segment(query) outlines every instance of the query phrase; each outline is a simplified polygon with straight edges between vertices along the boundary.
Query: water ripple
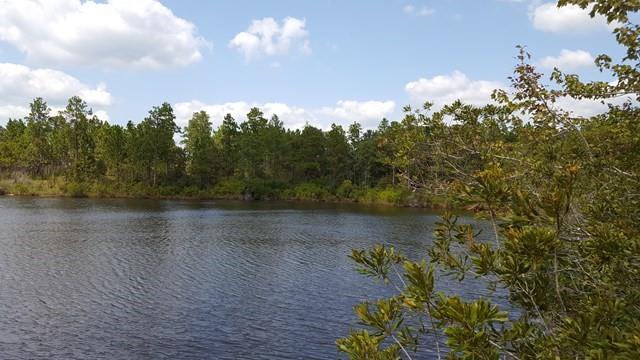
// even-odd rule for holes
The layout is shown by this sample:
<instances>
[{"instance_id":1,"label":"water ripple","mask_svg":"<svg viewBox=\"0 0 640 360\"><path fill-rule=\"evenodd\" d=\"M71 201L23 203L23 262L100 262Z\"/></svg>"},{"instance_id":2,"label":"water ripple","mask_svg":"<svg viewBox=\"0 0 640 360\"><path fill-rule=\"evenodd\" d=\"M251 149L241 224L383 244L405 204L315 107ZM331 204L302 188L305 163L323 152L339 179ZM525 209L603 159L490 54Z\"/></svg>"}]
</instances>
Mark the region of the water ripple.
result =
<instances>
[{"instance_id":1,"label":"water ripple","mask_svg":"<svg viewBox=\"0 0 640 360\"><path fill-rule=\"evenodd\" d=\"M392 243L412 257L422 257L429 242L431 229L436 217L426 212L342 207L307 208L297 205L114 200L1 198L0 206L0 359L322 359L338 357L333 341L355 325L352 308L358 301L389 295L388 290L359 276L347 257L351 249L383 242ZM462 289L446 283L445 290L462 292L471 295L484 294L481 284Z\"/></svg>"}]
</instances>

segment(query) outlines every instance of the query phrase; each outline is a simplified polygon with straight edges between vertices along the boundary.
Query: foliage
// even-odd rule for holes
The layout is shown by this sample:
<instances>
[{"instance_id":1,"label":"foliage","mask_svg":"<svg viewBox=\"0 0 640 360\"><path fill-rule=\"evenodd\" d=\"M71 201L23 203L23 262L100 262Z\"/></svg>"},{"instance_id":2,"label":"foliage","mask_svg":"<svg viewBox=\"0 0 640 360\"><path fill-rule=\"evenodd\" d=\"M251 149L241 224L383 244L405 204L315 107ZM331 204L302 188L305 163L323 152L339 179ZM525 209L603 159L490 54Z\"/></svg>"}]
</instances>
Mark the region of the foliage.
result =
<instances>
[{"instance_id":1,"label":"foliage","mask_svg":"<svg viewBox=\"0 0 640 360\"><path fill-rule=\"evenodd\" d=\"M228 179L218 183L213 190L213 194L224 197L227 196L242 196L245 190L246 186L244 182L238 179Z\"/></svg>"},{"instance_id":2,"label":"foliage","mask_svg":"<svg viewBox=\"0 0 640 360\"><path fill-rule=\"evenodd\" d=\"M87 185L82 183L70 182L72 183L67 183L64 188L64 192L69 196L79 198L88 196L87 195Z\"/></svg>"},{"instance_id":3,"label":"foliage","mask_svg":"<svg viewBox=\"0 0 640 360\"><path fill-rule=\"evenodd\" d=\"M417 344L435 352L438 358L461 359L569 359L640 358L640 160L639 121L640 28L629 21L640 8L638 1L596 0L560 0L559 6L574 4L590 10L592 15L601 14L617 27L613 34L628 51L619 64L603 54L595 61L602 71L608 71L616 82L582 82L577 76L555 69L551 76L552 85L543 84L542 75L530 64L527 50L521 47L512 82L513 92L495 91L496 105L477 107L456 102L430 115L430 104L417 112L407 107L408 115L402 123L390 124L385 146L391 143L387 158L405 180L446 194L489 222L490 234L484 234L473 226L459 223L457 217L447 212L434 229L433 240L424 260L409 261L391 247L354 250L351 256L363 275L380 279L395 290L395 296L357 305L354 310L363 328L337 341L338 349L353 359L413 358ZM502 288L508 292L509 308L501 309L489 299L465 299L436 291L441 276L456 281L483 281L489 289ZM609 112L589 118L581 118L555 105L562 98L603 100L609 107ZM629 97L621 106L619 96Z\"/></svg>"},{"instance_id":4,"label":"foliage","mask_svg":"<svg viewBox=\"0 0 640 360\"><path fill-rule=\"evenodd\" d=\"M336 196L340 198L345 199L351 198L352 195L354 191L354 186L351 180L344 180L336 190Z\"/></svg>"},{"instance_id":5,"label":"foliage","mask_svg":"<svg viewBox=\"0 0 640 360\"><path fill-rule=\"evenodd\" d=\"M327 200L330 195L328 191L323 187L313 183L302 183L293 188L289 193L288 197L297 200L310 200L314 201L323 200Z\"/></svg>"},{"instance_id":6,"label":"foliage","mask_svg":"<svg viewBox=\"0 0 640 360\"><path fill-rule=\"evenodd\" d=\"M577 5L610 21L616 41L626 50L619 61L600 54L594 63L614 81L584 81L577 75L554 69L547 84L531 63L526 48L520 47L510 91L494 91L494 105L474 106L457 101L434 112L429 102L417 110L407 106L401 121L382 120L377 129L365 129L355 122L346 129L334 124L327 132L307 124L303 129L285 129L277 115L268 119L255 107L239 123L229 113L216 130L206 112L195 113L185 129L180 129L170 104L153 107L139 124L113 125L96 118L83 100L74 96L63 111L55 115L42 98L35 98L25 119L9 119L0 130L0 186L16 195L63 194L68 196L203 197L258 199L340 200L397 205L449 204L465 207L490 224L489 232L459 222L455 216L447 212L434 229L433 241L424 260L411 261L388 245L354 251L351 256L361 273L392 287L396 295L355 306L362 328L337 341L338 349L352 359L410 359L418 349L426 347L441 357L453 359L607 358L640 359L640 107L640 26L632 22L640 8L638 0L558 0L558 6ZM436 291L442 278L452 281L484 281L489 289L503 288L508 292L509 309L501 309L489 299L465 299ZM583 119L557 105L564 99L600 101L608 105L608 112ZM173 138L184 133L182 148Z\"/></svg>"},{"instance_id":7,"label":"foliage","mask_svg":"<svg viewBox=\"0 0 640 360\"><path fill-rule=\"evenodd\" d=\"M193 176L200 185L206 185L212 182L216 170L214 166L217 162L217 153L212 132L212 125L206 112L202 111L194 114L184 132L184 138L183 142L188 161L187 162L187 170L189 174Z\"/></svg>"},{"instance_id":8,"label":"foliage","mask_svg":"<svg viewBox=\"0 0 640 360\"><path fill-rule=\"evenodd\" d=\"M369 199L362 196L366 189L373 186L387 187L391 169L380 157L379 139L383 136L381 131L361 131L361 125L353 124L348 134L340 125L332 125L328 132L309 125L297 130L286 129L276 115L267 120L258 108L251 109L245 121L239 123L228 113L219 127L214 129L209 115L203 111L194 113L184 130L176 127L173 109L166 103L152 108L147 117L137 124L129 121L125 126L99 121L81 98L73 97L64 111L56 116L42 99L36 98L31 105L31 113L25 119L10 119L4 127L0 127L0 175L16 179L53 179L62 176L70 183L85 183L90 196L158 196L223 197L261 199L335 200L337 192L343 200L399 204L390 192L380 201L376 195ZM174 138L182 134L181 146L176 145ZM71 194L62 188L61 194Z\"/></svg>"}]
</instances>

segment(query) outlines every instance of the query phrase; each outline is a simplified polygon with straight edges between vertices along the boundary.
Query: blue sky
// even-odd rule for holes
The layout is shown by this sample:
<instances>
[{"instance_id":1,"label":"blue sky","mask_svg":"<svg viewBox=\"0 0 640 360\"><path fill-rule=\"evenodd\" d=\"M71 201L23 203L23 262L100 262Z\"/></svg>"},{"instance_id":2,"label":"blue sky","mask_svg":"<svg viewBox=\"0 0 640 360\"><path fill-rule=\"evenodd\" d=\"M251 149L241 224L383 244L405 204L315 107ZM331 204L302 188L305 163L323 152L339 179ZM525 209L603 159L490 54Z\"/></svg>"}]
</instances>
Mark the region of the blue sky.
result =
<instances>
[{"instance_id":1,"label":"blue sky","mask_svg":"<svg viewBox=\"0 0 640 360\"><path fill-rule=\"evenodd\" d=\"M592 65L592 58L601 53L619 55L621 51L603 19L591 19L579 8L556 9L553 2L523 0L359 1L316 0L296 1L113 0L94 2L75 0L0 0L0 125L9 117L23 116L28 103L34 96L42 96L55 108L63 106L67 96L81 94L103 119L122 124L129 120L140 121L151 107L166 101L173 104L182 126L193 111L204 109L210 112L216 125L225 112L232 112L240 121L250 105L263 106L268 114L277 112L289 127L299 127L306 123L326 128L332 122L347 124L356 120L371 128L383 117L399 119L403 105L430 100L439 105L457 98L474 103L487 102L491 88L507 86L518 44L527 45L535 63L547 72L554 66L592 78L605 78ZM599 110L598 104L570 103L577 113L590 114Z\"/></svg>"}]
</instances>

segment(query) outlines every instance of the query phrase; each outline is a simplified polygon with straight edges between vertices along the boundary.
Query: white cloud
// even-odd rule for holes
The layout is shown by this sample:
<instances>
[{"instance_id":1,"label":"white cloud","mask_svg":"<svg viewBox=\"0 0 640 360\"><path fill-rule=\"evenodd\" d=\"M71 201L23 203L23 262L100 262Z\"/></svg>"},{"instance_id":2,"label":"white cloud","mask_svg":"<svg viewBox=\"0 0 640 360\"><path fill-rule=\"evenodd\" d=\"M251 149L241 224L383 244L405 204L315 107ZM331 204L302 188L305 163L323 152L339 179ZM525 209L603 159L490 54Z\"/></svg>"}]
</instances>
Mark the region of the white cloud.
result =
<instances>
[{"instance_id":1,"label":"white cloud","mask_svg":"<svg viewBox=\"0 0 640 360\"><path fill-rule=\"evenodd\" d=\"M421 79L407 84L405 88L413 101L421 103L425 101L429 101L434 103L435 110L439 110L444 105L449 104L459 99L464 103L480 106L492 103L491 95L494 89L502 89L512 94L512 90L497 81L472 81L463 73L456 71L449 75L439 75L429 79ZM552 106L555 109L571 112L572 116L588 117L604 113L608 110L608 106L597 100L584 99L580 100L566 97L559 98ZM627 97L618 97L605 102L616 105L620 105L626 101Z\"/></svg>"},{"instance_id":2,"label":"white cloud","mask_svg":"<svg viewBox=\"0 0 640 360\"><path fill-rule=\"evenodd\" d=\"M246 31L236 34L234 38L230 41L228 47L236 49L244 55L246 61L250 61L256 58L264 56L271 56L288 54L292 49L296 48L304 54L310 54L311 50L310 43L308 39L308 32L305 28L307 20L288 17L283 20L281 25L273 18L270 17L259 20L254 20Z\"/></svg>"},{"instance_id":3,"label":"white cloud","mask_svg":"<svg viewBox=\"0 0 640 360\"><path fill-rule=\"evenodd\" d=\"M553 105L552 108L560 110L569 111L573 116L588 117L593 116L607 111L607 106L596 100L584 99L579 100L567 97L563 97L558 99Z\"/></svg>"},{"instance_id":4,"label":"white cloud","mask_svg":"<svg viewBox=\"0 0 640 360\"><path fill-rule=\"evenodd\" d=\"M296 128L300 128L304 126L306 122L312 122L315 120L311 114L303 108L295 107L282 103L250 103L243 101L220 103L222 104L207 104L200 101L195 100L191 101L177 103L173 106L179 126L186 126L193 113L200 111L205 111L210 115L212 123L217 127L219 125L226 114L231 114L236 120L239 123L246 120L246 114L250 111L252 107L258 107L264 113L265 117L270 118L273 114L277 114L287 127Z\"/></svg>"},{"instance_id":5,"label":"white cloud","mask_svg":"<svg viewBox=\"0 0 640 360\"><path fill-rule=\"evenodd\" d=\"M156 0L109 0L102 2L71 0L0 0L0 39L11 44L27 55L29 60L39 64L68 64L109 68L154 69L187 65L200 60L202 56L200 49L208 44L202 37L198 36L195 26L191 23L174 15L172 11Z\"/></svg>"},{"instance_id":6,"label":"white cloud","mask_svg":"<svg viewBox=\"0 0 640 360\"><path fill-rule=\"evenodd\" d=\"M403 12L406 14L411 14L415 12L415 6L411 5L412 4L408 4L403 7Z\"/></svg>"},{"instance_id":7,"label":"white cloud","mask_svg":"<svg viewBox=\"0 0 640 360\"><path fill-rule=\"evenodd\" d=\"M84 84L74 77L60 71L49 69L32 69L23 65L8 63L0 63L0 101L14 103L27 103L36 97L42 97L50 101L57 102L64 102L70 97L76 95L81 96L89 105L106 106L111 105L112 99L111 95L107 90L105 84L100 84L94 88Z\"/></svg>"},{"instance_id":8,"label":"white cloud","mask_svg":"<svg viewBox=\"0 0 640 360\"><path fill-rule=\"evenodd\" d=\"M18 119L16 118L21 118L28 114L29 110L26 106L10 105L0 105L0 125L4 124L9 118Z\"/></svg>"},{"instance_id":9,"label":"white cloud","mask_svg":"<svg viewBox=\"0 0 640 360\"><path fill-rule=\"evenodd\" d=\"M582 50L572 50L562 49L559 56L547 56L540 60L540 66L547 68L558 68L564 70L570 70L585 67L589 67L594 65L594 57L589 52Z\"/></svg>"},{"instance_id":10,"label":"white cloud","mask_svg":"<svg viewBox=\"0 0 640 360\"><path fill-rule=\"evenodd\" d=\"M413 101L421 102L428 101L433 102L437 108L450 103L458 99L466 103L474 105L483 105L491 102L491 95L494 89L505 88L500 82L481 80L471 80L463 73L459 71L455 71L449 75L439 75L432 78L421 78L415 81L410 82L405 85L405 90Z\"/></svg>"},{"instance_id":11,"label":"white cloud","mask_svg":"<svg viewBox=\"0 0 640 360\"><path fill-rule=\"evenodd\" d=\"M95 111L94 114L96 116L101 120L106 121L110 121L110 118L108 114L105 110L97 110L99 111Z\"/></svg>"},{"instance_id":12,"label":"white cloud","mask_svg":"<svg viewBox=\"0 0 640 360\"><path fill-rule=\"evenodd\" d=\"M435 10L431 8L426 7L422 7L418 13L418 15L423 16L427 16L431 15L435 13Z\"/></svg>"},{"instance_id":13,"label":"white cloud","mask_svg":"<svg viewBox=\"0 0 640 360\"><path fill-rule=\"evenodd\" d=\"M406 14L410 15L427 16L433 15L435 13L435 9L425 6L418 8L411 4L410 4L403 6L403 12Z\"/></svg>"},{"instance_id":14,"label":"white cloud","mask_svg":"<svg viewBox=\"0 0 640 360\"><path fill-rule=\"evenodd\" d=\"M276 113L287 128L297 129L302 128L307 124L325 129L328 129L333 122L347 125L355 121L361 122L365 128L375 127L383 117L388 116L395 110L395 103L391 101L338 101L335 106L329 106L316 109L308 109L277 102L261 103L249 103L244 101L230 102L219 104L207 104L196 100L174 104L174 109L178 125L185 127L194 112L204 110L209 114L215 127L219 125L225 115L229 113L240 123L246 119L246 115L252 107L258 107L269 118Z\"/></svg>"},{"instance_id":15,"label":"white cloud","mask_svg":"<svg viewBox=\"0 0 640 360\"><path fill-rule=\"evenodd\" d=\"M42 97L53 106L63 107L69 97L77 95L81 97L91 106L104 107L112 104L112 97L104 84L93 87L83 83L76 78L60 71L49 69L33 69L23 65L8 63L0 63L0 120L4 121L9 117L22 117L28 113L28 104L36 97Z\"/></svg>"},{"instance_id":16,"label":"white cloud","mask_svg":"<svg viewBox=\"0 0 640 360\"><path fill-rule=\"evenodd\" d=\"M627 96L618 96L618 97L607 99L604 104L600 100L584 99L576 99L567 97L559 98L553 106L554 108L569 111L572 116L585 117L589 117L605 113L608 111L608 104L615 105L621 105L628 101L635 101Z\"/></svg>"},{"instance_id":17,"label":"white cloud","mask_svg":"<svg viewBox=\"0 0 640 360\"><path fill-rule=\"evenodd\" d=\"M318 113L328 116L330 118L343 120L349 123L356 121L361 123L366 128L374 127L378 125L379 121L393 113L395 109L395 101L358 101L348 100L346 101L338 101L335 107L324 107L319 110Z\"/></svg>"},{"instance_id":18,"label":"white cloud","mask_svg":"<svg viewBox=\"0 0 640 360\"><path fill-rule=\"evenodd\" d=\"M582 9L578 6L572 5L557 7L555 3L544 3L532 9L530 15L534 28L542 31L551 32L583 32L601 30L610 30L615 25L609 25L604 17L600 15L591 18L589 14L589 9Z\"/></svg>"},{"instance_id":19,"label":"white cloud","mask_svg":"<svg viewBox=\"0 0 640 360\"><path fill-rule=\"evenodd\" d=\"M102 106L106 106L111 104L112 100L111 94L107 91L105 83L100 83L95 89L87 88L78 91L78 95L89 104L92 104Z\"/></svg>"}]
</instances>

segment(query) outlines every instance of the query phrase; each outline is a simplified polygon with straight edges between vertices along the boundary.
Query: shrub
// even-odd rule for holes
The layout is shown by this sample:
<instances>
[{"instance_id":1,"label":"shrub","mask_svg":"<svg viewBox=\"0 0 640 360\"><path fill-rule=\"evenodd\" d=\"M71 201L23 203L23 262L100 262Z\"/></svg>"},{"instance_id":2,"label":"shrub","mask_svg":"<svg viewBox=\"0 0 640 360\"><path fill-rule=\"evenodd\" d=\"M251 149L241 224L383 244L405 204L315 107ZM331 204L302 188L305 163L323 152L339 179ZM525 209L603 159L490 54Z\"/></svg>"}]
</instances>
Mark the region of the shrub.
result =
<instances>
[{"instance_id":1,"label":"shrub","mask_svg":"<svg viewBox=\"0 0 640 360\"><path fill-rule=\"evenodd\" d=\"M267 200L280 198L284 188L284 185L278 182L272 181L257 180L253 180L248 182L245 190L245 194L250 194L253 199L265 199Z\"/></svg>"},{"instance_id":2,"label":"shrub","mask_svg":"<svg viewBox=\"0 0 640 360\"><path fill-rule=\"evenodd\" d=\"M106 198L107 197L112 197L116 194L113 188L110 184L99 182L93 184L91 188L91 192L94 196Z\"/></svg>"},{"instance_id":3,"label":"shrub","mask_svg":"<svg viewBox=\"0 0 640 360\"><path fill-rule=\"evenodd\" d=\"M21 182L14 185L13 190L14 194L22 196L31 196L35 195L34 191L32 190L30 186L23 182Z\"/></svg>"},{"instance_id":4,"label":"shrub","mask_svg":"<svg viewBox=\"0 0 640 360\"><path fill-rule=\"evenodd\" d=\"M354 187L351 181L352 180L344 180L336 190L336 196L342 199L347 199L352 197L354 189Z\"/></svg>"},{"instance_id":5,"label":"shrub","mask_svg":"<svg viewBox=\"0 0 640 360\"><path fill-rule=\"evenodd\" d=\"M290 197L296 200L312 200L314 201L327 200L331 198L330 192L325 188L317 184L313 183L302 183L293 188L290 193Z\"/></svg>"},{"instance_id":6,"label":"shrub","mask_svg":"<svg viewBox=\"0 0 640 360\"><path fill-rule=\"evenodd\" d=\"M412 193L405 188L401 187L389 187L381 189L373 189L371 188L358 191L356 197L358 202L364 203L375 204L400 205L405 205L407 204Z\"/></svg>"},{"instance_id":7,"label":"shrub","mask_svg":"<svg viewBox=\"0 0 640 360\"><path fill-rule=\"evenodd\" d=\"M80 183L71 182L67 184L66 184L64 188L64 192L66 196L78 198L85 197L87 196L87 190L88 186L84 183Z\"/></svg>"},{"instance_id":8,"label":"shrub","mask_svg":"<svg viewBox=\"0 0 640 360\"><path fill-rule=\"evenodd\" d=\"M396 187L394 188L390 187L382 190L378 192L377 197L378 202L388 204L399 205L406 204L407 200L411 194L406 188L400 188Z\"/></svg>"},{"instance_id":9,"label":"shrub","mask_svg":"<svg viewBox=\"0 0 640 360\"><path fill-rule=\"evenodd\" d=\"M199 187L192 185L193 186L189 186L182 188L181 192L181 195L188 197L204 197L204 193L201 191Z\"/></svg>"},{"instance_id":10,"label":"shrub","mask_svg":"<svg viewBox=\"0 0 640 360\"><path fill-rule=\"evenodd\" d=\"M243 181L236 179L227 179L229 180L224 180L216 184L212 192L216 196L221 196L230 197L228 196L241 197L245 190L246 185Z\"/></svg>"}]
</instances>

